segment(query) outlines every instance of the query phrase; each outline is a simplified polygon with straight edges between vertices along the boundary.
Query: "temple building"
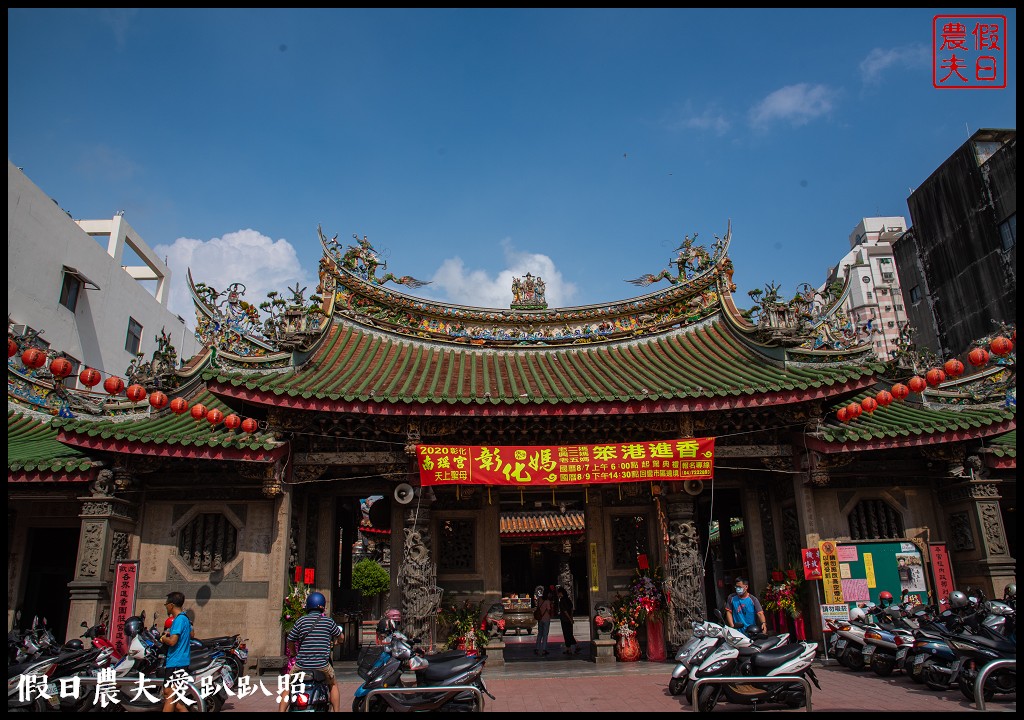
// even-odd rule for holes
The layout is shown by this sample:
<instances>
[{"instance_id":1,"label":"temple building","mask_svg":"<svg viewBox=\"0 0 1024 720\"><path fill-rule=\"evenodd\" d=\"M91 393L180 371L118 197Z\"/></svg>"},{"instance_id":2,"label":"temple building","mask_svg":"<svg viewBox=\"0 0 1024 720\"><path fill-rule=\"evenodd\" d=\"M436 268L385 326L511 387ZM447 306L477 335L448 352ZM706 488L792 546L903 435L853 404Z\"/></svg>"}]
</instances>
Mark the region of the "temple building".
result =
<instances>
[{"instance_id":1,"label":"temple building","mask_svg":"<svg viewBox=\"0 0 1024 720\"><path fill-rule=\"evenodd\" d=\"M1003 497L1015 494L1015 334L985 339L986 363L939 378L909 344L882 363L842 311L852 282L786 299L770 284L745 312L734 303L729 229L708 248L687 237L670 269L631 280L646 293L622 302L548 309L541 277L516 278L508 309L466 307L416 298L385 283L414 290L421 281L387 274L368 237L347 246L320 233L323 250L316 292L298 286L258 307L235 286L220 290L190 280L203 350L183 367L129 379L128 395L92 393L96 406L70 408L58 377L9 336L9 381L40 389L9 398L9 622L31 588L57 564L67 573L66 626L90 623L113 606L116 562L138 561L134 611L159 612L167 591L184 591L200 636L243 633L255 657L281 654L281 604L297 577L327 594L331 611L348 617L366 604L351 588L353 562L373 557L390 572L391 589L379 604L400 608L413 632L432 633L442 595L472 600L486 610L552 584L570 588L580 615L591 615L629 583L640 556L663 568L672 599L665 634L673 647L686 638L691 622L722 603L735 575L748 577L757 592L777 570L802 567L802 550L826 540L850 543L895 542L921 559L930 592L938 593L930 567L936 544L948 553L957 586L974 585L997 594L1016 574ZM801 600L808 613L819 601L807 582Z\"/></svg>"}]
</instances>

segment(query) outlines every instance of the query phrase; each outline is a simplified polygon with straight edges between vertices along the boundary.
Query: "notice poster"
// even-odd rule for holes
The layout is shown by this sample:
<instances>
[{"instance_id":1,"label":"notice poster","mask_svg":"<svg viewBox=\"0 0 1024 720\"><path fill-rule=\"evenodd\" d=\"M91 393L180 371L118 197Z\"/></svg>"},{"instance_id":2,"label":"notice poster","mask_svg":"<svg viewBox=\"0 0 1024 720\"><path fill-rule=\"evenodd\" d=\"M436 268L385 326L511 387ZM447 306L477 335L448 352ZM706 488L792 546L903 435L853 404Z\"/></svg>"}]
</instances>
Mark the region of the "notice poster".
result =
<instances>
[{"instance_id":1,"label":"notice poster","mask_svg":"<svg viewBox=\"0 0 1024 720\"><path fill-rule=\"evenodd\" d=\"M836 552L836 543L832 541L821 541L819 546L822 568L823 583L827 604L836 605L844 602L840 570Z\"/></svg>"},{"instance_id":2,"label":"notice poster","mask_svg":"<svg viewBox=\"0 0 1024 720\"><path fill-rule=\"evenodd\" d=\"M818 580L822 579L822 574L820 552L819 548L802 548L802 561L804 572L804 580Z\"/></svg>"}]
</instances>

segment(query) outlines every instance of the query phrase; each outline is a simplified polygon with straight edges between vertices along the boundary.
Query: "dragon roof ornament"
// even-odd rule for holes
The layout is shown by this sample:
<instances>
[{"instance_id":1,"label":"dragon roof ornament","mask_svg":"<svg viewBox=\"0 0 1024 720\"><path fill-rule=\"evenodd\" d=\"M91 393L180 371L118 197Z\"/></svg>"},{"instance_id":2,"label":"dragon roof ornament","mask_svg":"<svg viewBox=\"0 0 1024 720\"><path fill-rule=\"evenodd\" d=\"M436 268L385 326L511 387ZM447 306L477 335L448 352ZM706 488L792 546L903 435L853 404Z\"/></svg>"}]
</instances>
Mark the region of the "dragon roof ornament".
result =
<instances>
[{"instance_id":1,"label":"dragon roof ornament","mask_svg":"<svg viewBox=\"0 0 1024 720\"><path fill-rule=\"evenodd\" d=\"M716 242L713 254L697 252L690 239L690 249L696 258L710 257L710 264L698 260L696 272L685 271L692 275L641 297L605 304L553 309L546 308L543 280L535 276L520 278L518 302L513 288L513 304L506 310L464 306L412 297L381 285L383 279L370 280L372 268L360 269L359 254L367 248L361 243L343 252L335 236L329 239L318 229L324 253L320 265L331 267L337 282L334 310L335 316L393 332L445 342L468 343L473 345L528 346L590 343L664 331L701 321L718 311L720 302L718 276L730 277L726 287L730 291L732 266L726 254L731 237L731 223L725 237ZM526 284L533 280L533 295L528 294Z\"/></svg>"}]
</instances>

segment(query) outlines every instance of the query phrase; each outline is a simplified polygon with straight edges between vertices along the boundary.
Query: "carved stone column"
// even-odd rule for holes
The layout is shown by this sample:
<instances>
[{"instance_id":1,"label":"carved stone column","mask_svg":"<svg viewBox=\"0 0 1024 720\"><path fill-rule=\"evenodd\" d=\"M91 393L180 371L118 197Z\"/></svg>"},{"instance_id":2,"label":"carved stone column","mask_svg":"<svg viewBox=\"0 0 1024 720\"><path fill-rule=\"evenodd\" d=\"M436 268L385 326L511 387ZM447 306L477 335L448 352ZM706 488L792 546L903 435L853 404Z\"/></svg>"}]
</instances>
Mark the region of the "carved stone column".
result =
<instances>
[{"instance_id":1,"label":"carved stone column","mask_svg":"<svg viewBox=\"0 0 1024 720\"><path fill-rule=\"evenodd\" d=\"M948 529L947 541L956 581L958 587L980 587L988 597L1001 597L1006 584L1016 581L1015 559L1010 555L999 503L998 481L974 479L960 482L940 492L939 499L944 510Z\"/></svg>"},{"instance_id":2,"label":"carved stone column","mask_svg":"<svg viewBox=\"0 0 1024 720\"><path fill-rule=\"evenodd\" d=\"M110 611L110 592L115 561L130 559L132 541L138 513L136 504L113 496L115 475L109 468L99 471L97 478L90 487L92 495L79 498L82 508L80 515L81 529L74 579L68 585L71 597L68 627L72 636L77 634L77 629L83 621L91 626L97 622L104 611ZM123 470L117 477L122 480Z\"/></svg>"},{"instance_id":3,"label":"carved stone column","mask_svg":"<svg viewBox=\"0 0 1024 720\"><path fill-rule=\"evenodd\" d=\"M705 620L707 611L703 584L704 572L695 515L695 497L682 493L671 493L666 496L667 514L669 527L668 566L666 573L666 586L672 597L668 617L665 624L668 642L673 651L690 639L693 620Z\"/></svg>"},{"instance_id":4,"label":"carved stone column","mask_svg":"<svg viewBox=\"0 0 1024 720\"><path fill-rule=\"evenodd\" d=\"M398 587L403 621L407 636L421 638L425 647L435 643L435 624L436 612L440 605L442 590L436 584L437 570L436 563L432 560L431 515L430 507L434 497L432 491L428 488L422 488L420 497L405 511L401 565L398 574Z\"/></svg>"}]
</instances>

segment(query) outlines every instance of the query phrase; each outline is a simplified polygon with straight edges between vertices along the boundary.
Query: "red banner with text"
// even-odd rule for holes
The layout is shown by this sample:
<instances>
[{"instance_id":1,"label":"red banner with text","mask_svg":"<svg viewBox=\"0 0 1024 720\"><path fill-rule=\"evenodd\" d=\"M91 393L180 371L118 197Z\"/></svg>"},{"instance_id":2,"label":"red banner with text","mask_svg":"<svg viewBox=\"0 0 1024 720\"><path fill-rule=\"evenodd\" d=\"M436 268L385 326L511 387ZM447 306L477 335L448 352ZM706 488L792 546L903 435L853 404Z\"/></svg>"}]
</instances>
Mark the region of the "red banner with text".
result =
<instances>
[{"instance_id":1,"label":"red banner with text","mask_svg":"<svg viewBox=\"0 0 1024 720\"><path fill-rule=\"evenodd\" d=\"M483 446L417 445L417 457L422 485L480 485L537 486L631 482L656 482L712 479L714 464L714 438L687 438L683 439L595 445L517 446Z\"/></svg>"},{"instance_id":2,"label":"red banner with text","mask_svg":"<svg viewBox=\"0 0 1024 720\"><path fill-rule=\"evenodd\" d=\"M929 550L935 589L937 596L935 600L941 610L948 609L948 595L956 589L955 585L947 547L945 543L929 543Z\"/></svg>"},{"instance_id":3,"label":"red banner with text","mask_svg":"<svg viewBox=\"0 0 1024 720\"><path fill-rule=\"evenodd\" d=\"M134 615L139 561L123 561L117 563L114 577L112 610L111 617L110 636L117 652L123 656L127 654L130 641L124 634L124 624L127 619Z\"/></svg>"}]
</instances>

